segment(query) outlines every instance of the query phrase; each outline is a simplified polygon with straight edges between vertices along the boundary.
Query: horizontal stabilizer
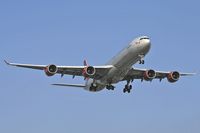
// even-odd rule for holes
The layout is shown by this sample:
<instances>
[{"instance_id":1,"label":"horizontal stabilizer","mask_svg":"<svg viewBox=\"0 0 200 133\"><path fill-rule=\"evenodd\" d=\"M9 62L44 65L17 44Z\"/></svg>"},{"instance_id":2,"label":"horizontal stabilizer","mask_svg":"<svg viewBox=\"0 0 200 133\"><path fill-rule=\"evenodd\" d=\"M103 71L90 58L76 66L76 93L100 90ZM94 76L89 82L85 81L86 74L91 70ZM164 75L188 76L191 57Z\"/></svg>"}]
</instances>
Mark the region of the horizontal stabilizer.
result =
<instances>
[{"instance_id":1,"label":"horizontal stabilizer","mask_svg":"<svg viewBox=\"0 0 200 133\"><path fill-rule=\"evenodd\" d=\"M74 87L78 87L83 88L87 86L80 84L53 84L51 85L59 86L63 86Z\"/></svg>"},{"instance_id":2,"label":"horizontal stabilizer","mask_svg":"<svg viewBox=\"0 0 200 133\"><path fill-rule=\"evenodd\" d=\"M180 73L181 76L192 76L198 74L196 73Z\"/></svg>"}]
</instances>

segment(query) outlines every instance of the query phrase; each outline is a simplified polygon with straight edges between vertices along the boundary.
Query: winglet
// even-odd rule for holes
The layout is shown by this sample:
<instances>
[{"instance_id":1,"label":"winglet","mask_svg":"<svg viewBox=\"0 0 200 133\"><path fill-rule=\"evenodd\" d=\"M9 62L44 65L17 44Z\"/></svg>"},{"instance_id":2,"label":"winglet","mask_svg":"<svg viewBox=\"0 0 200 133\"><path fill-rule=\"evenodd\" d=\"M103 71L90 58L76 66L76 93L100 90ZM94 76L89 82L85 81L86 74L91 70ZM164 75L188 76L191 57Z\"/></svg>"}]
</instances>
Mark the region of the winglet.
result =
<instances>
[{"instance_id":1,"label":"winglet","mask_svg":"<svg viewBox=\"0 0 200 133\"><path fill-rule=\"evenodd\" d=\"M8 61L4 60L4 61L7 65L11 65L10 64Z\"/></svg>"}]
</instances>

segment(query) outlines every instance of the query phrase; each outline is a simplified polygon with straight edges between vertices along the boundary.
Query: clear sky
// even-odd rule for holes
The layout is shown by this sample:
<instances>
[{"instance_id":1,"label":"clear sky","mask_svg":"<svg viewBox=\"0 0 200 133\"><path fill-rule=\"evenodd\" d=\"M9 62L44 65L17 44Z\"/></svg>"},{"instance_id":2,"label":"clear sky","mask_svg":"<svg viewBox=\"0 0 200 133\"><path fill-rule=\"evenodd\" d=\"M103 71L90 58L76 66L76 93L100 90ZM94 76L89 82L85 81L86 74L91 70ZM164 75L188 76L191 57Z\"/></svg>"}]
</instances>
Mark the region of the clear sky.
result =
<instances>
[{"instance_id":1,"label":"clear sky","mask_svg":"<svg viewBox=\"0 0 200 133\"><path fill-rule=\"evenodd\" d=\"M146 35L150 37L152 41L152 45L151 50L145 59L145 65L135 65L140 68L151 68L157 70L177 70L181 72L198 72L200 69L199 53L200 47L200 7L199 9L200 1L196 0L170 0L164 1L156 0L152 1L114 0L103 0L99 1L89 0L80 1L76 0L55 1L47 0L2 0L0 3L0 74L0 132L3 133L53 133L57 132L62 133L103 133L107 132L122 133L154 133L158 132L167 133L200 133L200 94L199 75L181 78L179 82L171 84L164 80L160 84L157 79L151 83L147 82L134 81L133 84L134 89L131 94L123 94L122 91L125 83L118 83L115 91L104 90L97 93L92 93L76 88L68 88L51 86L50 83L84 83L83 78L76 77L73 81L72 76L65 76L61 79L59 74L52 77L46 77L43 71L32 70L19 68L10 67L4 64L3 59L14 62L41 64L48 64L53 63L59 65L82 65L85 58L92 65L101 65L105 63L132 40L137 37L142 35Z\"/></svg>"}]
</instances>

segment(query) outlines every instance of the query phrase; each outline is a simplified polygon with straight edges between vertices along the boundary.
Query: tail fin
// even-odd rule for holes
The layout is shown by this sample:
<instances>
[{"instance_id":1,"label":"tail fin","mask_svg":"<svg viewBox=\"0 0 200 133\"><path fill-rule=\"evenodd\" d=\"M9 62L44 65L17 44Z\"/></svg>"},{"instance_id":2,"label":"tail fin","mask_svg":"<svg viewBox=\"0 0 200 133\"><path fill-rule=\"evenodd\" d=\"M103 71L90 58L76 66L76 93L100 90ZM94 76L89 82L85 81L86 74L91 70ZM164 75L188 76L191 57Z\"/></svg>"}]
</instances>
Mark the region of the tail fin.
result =
<instances>
[{"instance_id":1,"label":"tail fin","mask_svg":"<svg viewBox=\"0 0 200 133\"><path fill-rule=\"evenodd\" d=\"M84 60L83 64L85 65L83 66L88 66L87 60Z\"/></svg>"},{"instance_id":2,"label":"tail fin","mask_svg":"<svg viewBox=\"0 0 200 133\"><path fill-rule=\"evenodd\" d=\"M86 61L85 59L83 63L85 67L86 65L86 67L90 65L87 63L87 59ZM88 78L86 77L84 77L84 80L88 80ZM83 71L85 71L84 69Z\"/></svg>"}]
</instances>

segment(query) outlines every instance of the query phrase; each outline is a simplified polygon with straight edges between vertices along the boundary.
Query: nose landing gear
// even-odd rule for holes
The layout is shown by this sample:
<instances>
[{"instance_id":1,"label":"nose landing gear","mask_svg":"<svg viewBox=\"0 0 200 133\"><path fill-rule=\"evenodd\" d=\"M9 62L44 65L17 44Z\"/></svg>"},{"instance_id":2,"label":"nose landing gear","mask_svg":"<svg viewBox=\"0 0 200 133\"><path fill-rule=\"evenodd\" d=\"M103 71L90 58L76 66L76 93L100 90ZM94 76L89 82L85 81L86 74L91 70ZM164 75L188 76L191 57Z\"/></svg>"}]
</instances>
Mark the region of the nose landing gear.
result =
<instances>
[{"instance_id":1,"label":"nose landing gear","mask_svg":"<svg viewBox=\"0 0 200 133\"><path fill-rule=\"evenodd\" d=\"M144 64L145 63L144 59L144 55L142 53L141 55L137 55L140 57L139 64Z\"/></svg>"},{"instance_id":2,"label":"nose landing gear","mask_svg":"<svg viewBox=\"0 0 200 133\"><path fill-rule=\"evenodd\" d=\"M139 62L139 64L144 64L145 62L142 58Z\"/></svg>"}]
</instances>

